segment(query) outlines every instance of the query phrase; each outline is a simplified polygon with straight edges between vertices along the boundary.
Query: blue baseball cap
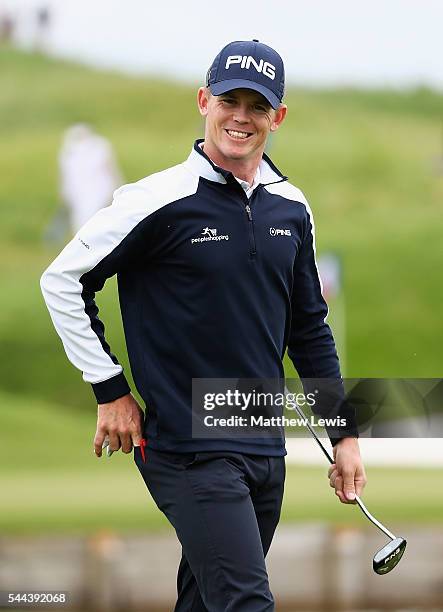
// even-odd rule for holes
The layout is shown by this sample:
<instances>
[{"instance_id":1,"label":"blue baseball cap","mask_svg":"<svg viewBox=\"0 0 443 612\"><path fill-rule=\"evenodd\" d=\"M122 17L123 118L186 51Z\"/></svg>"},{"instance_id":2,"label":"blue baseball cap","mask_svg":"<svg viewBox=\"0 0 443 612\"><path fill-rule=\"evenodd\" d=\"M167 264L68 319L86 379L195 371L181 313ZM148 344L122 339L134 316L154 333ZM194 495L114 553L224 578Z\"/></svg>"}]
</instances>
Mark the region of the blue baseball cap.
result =
<instances>
[{"instance_id":1,"label":"blue baseball cap","mask_svg":"<svg viewBox=\"0 0 443 612\"><path fill-rule=\"evenodd\" d=\"M251 41L237 41L227 44L216 57L207 73L206 85L214 96L220 95L234 89L244 88L251 89L260 93L266 98L274 109L278 108L284 95L284 67L282 57L273 49L255 39Z\"/></svg>"}]
</instances>

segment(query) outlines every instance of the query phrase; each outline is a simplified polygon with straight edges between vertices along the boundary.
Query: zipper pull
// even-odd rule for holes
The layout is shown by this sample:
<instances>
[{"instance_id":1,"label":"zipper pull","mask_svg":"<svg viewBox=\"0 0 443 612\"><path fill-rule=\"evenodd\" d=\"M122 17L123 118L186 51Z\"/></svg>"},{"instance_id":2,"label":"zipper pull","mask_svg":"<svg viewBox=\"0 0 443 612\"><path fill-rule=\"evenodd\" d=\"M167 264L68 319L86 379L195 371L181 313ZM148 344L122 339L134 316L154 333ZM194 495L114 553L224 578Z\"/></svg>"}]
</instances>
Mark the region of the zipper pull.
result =
<instances>
[{"instance_id":1,"label":"zipper pull","mask_svg":"<svg viewBox=\"0 0 443 612\"><path fill-rule=\"evenodd\" d=\"M252 216L251 209L248 203L245 207L249 220L250 221L252 221Z\"/></svg>"}]
</instances>

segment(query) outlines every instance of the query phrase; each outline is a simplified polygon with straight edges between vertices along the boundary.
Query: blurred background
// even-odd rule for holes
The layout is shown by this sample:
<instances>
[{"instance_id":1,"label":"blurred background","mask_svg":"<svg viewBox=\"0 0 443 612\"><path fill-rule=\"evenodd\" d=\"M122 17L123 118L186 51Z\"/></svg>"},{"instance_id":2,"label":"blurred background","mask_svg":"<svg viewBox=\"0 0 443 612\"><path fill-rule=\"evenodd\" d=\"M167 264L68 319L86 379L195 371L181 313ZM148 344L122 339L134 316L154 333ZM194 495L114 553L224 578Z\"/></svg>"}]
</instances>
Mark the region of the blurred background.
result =
<instances>
[{"instance_id":1,"label":"blurred background","mask_svg":"<svg viewBox=\"0 0 443 612\"><path fill-rule=\"evenodd\" d=\"M306 195L316 218L317 245L333 328L347 377L438 378L442 376L443 150L443 5L435 0L375 0L370 3L283 0L277 5L256 1L214 3L170 0L158 4L141 0L46 1L0 1L0 207L2 233L0 335L3 362L0 371L1 434L0 455L0 589L69 590L71 610L170 610L174 599L175 568L180 552L170 528L151 500L130 456L95 459L92 452L97 410L91 390L65 356L40 293L39 277L91 211L109 203L112 189L184 160L196 138L203 136L203 125L196 107L196 91L217 51L231 40L256 38L276 48L286 61L288 120L268 146L273 160ZM363 497L369 509L393 531L409 540L405 557L392 574L380 578L371 572L372 556L387 541L354 507L341 505L329 487L324 457L311 439L288 440L288 474L282 521L267 563L278 610L443 610L443 455L441 439L364 439L361 444L369 481ZM130 377L114 278L97 297L108 340ZM286 362L287 375L294 376L294 369Z\"/></svg>"}]
</instances>

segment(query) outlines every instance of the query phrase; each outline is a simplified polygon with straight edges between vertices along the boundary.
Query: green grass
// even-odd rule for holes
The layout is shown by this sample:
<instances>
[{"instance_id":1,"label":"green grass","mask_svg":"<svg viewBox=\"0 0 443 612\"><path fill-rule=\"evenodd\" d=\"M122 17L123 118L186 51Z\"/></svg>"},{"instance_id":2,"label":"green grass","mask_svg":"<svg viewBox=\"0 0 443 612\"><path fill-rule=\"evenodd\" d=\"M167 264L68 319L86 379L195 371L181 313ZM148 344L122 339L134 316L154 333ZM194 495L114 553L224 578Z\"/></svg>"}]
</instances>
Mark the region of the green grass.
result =
<instances>
[{"instance_id":1,"label":"green grass","mask_svg":"<svg viewBox=\"0 0 443 612\"><path fill-rule=\"evenodd\" d=\"M30 534L37 533L88 533L103 529L125 532L130 531L168 529L168 523L155 506L130 455L115 454L110 458L96 458L92 451L92 442L95 431L95 411L74 413L60 405L50 405L38 400L27 400L1 393L0 398L2 409L2 443L0 447L0 475L2 494L0 505L0 533ZM370 468L368 472L369 483L365 491L364 498L372 512L388 524L409 523L441 523L441 509L443 502L443 489L437 484L441 479L441 471L430 469L392 469ZM340 504L329 485L326 464L324 468L288 466L282 522L326 522L337 525L346 524L367 527L366 521L357 508Z\"/></svg>"},{"instance_id":2,"label":"green grass","mask_svg":"<svg viewBox=\"0 0 443 612\"><path fill-rule=\"evenodd\" d=\"M88 469L41 471L31 468L25 472L13 471L2 476L2 496L0 522L0 534L69 533L89 533L99 530L115 530L120 532L168 530L168 523L152 500L130 456L122 457L120 466L113 455L112 459L95 460L100 466L93 466L94 457L90 459L91 465ZM363 498L371 511L387 525L410 524L442 524L441 510L443 495L435 484L442 476L435 470L418 469L409 470L373 468L369 472L370 482ZM367 529L368 523L357 507L340 504L328 485L325 469L289 466L281 522L317 522L338 525L352 525ZM420 489L421 495L414 495L413 490Z\"/></svg>"}]
</instances>

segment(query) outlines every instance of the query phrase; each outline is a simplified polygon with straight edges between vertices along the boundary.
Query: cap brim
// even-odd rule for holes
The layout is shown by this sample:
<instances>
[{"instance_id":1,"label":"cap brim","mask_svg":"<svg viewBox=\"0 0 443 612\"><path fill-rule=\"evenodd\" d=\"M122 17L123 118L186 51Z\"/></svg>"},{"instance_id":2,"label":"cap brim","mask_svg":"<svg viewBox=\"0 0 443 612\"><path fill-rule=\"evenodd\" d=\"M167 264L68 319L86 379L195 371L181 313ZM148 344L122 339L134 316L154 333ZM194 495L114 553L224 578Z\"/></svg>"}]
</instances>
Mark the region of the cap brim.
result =
<instances>
[{"instance_id":1,"label":"cap brim","mask_svg":"<svg viewBox=\"0 0 443 612\"><path fill-rule=\"evenodd\" d=\"M209 88L212 94L217 96L235 89L250 89L256 91L265 97L274 109L278 108L280 104L279 98L269 89L253 81L244 79L232 79L230 80L226 80L209 85Z\"/></svg>"}]
</instances>

